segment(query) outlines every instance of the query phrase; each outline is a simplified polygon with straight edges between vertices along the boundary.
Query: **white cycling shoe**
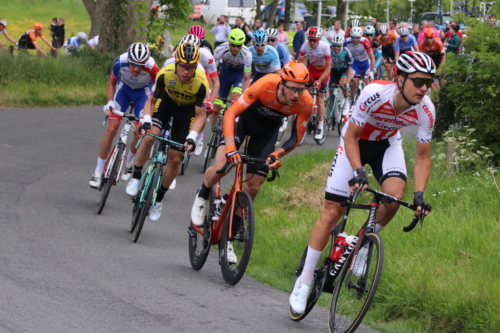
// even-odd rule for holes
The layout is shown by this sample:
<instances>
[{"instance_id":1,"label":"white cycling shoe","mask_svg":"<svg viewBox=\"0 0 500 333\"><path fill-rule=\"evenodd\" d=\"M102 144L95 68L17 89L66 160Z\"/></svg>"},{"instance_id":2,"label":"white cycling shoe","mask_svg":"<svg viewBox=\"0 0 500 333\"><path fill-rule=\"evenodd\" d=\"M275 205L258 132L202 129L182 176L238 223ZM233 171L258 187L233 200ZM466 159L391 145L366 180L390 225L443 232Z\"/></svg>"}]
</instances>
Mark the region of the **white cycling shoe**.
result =
<instances>
[{"instance_id":1,"label":"white cycling shoe","mask_svg":"<svg viewBox=\"0 0 500 333\"><path fill-rule=\"evenodd\" d=\"M198 226L202 226L204 222L206 214L206 210L208 205L208 200L206 200L198 196L197 192L195 199L192 209L191 214L191 219L194 225Z\"/></svg>"},{"instance_id":2,"label":"white cycling shoe","mask_svg":"<svg viewBox=\"0 0 500 333\"><path fill-rule=\"evenodd\" d=\"M199 155L202 153L203 149L203 134L202 134L200 139L196 141L196 147L194 153L194 155L198 156Z\"/></svg>"},{"instance_id":3,"label":"white cycling shoe","mask_svg":"<svg viewBox=\"0 0 500 333\"><path fill-rule=\"evenodd\" d=\"M307 305L307 300L309 293L311 287L307 285L300 282L300 278L297 278L293 289L289 299L290 306L295 313L299 314L304 313Z\"/></svg>"},{"instance_id":4,"label":"white cycling shoe","mask_svg":"<svg viewBox=\"0 0 500 333\"><path fill-rule=\"evenodd\" d=\"M317 140L318 140L322 139L323 135L323 130L321 129L317 129L316 132L314 139Z\"/></svg>"},{"instance_id":5,"label":"white cycling shoe","mask_svg":"<svg viewBox=\"0 0 500 333\"><path fill-rule=\"evenodd\" d=\"M140 180L138 179L132 178L128 184L126 188L126 193L130 196L136 196L139 190L139 186Z\"/></svg>"},{"instance_id":6,"label":"white cycling shoe","mask_svg":"<svg viewBox=\"0 0 500 333\"><path fill-rule=\"evenodd\" d=\"M133 163L131 162L125 162L122 173L120 179L125 182L129 180L131 177L133 173Z\"/></svg>"},{"instance_id":7,"label":"white cycling shoe","mask_svg":"<svg viewBox=\"0 0 500 333\"><path fill-rule=\"evenodd\" d=\"M237 264L237 257L234 251L233 247L233 243L230 241L228 241L227 246L227 257L229 264Z\"/></svg>"},{"instance_id":8,"label":"white cycling shoe","mask_svg":"<svg viewBox=\"0 0 500 333\"><path fill-rule=\"evenodd\" d=\"M169 187L169 189L175 189L176 187L176 178L174 178L174 179Z\"/></svg>"},{"instance_id":9,"label":"white cycling shoe","mask_svg":"<svg viewBox=\"0 0 500 333\"><path fill-rule=\"evenodd\" d=\"M162 211L162 202L156 202L155 205L152 205L149 210L149 219L154 222L155 221L156 221L160 218Z\"/></svg>"},{"instance_id":10,"label":"white cycling shoe","mask_svg":"<svg viewBox=\"0 0 500 333\"><path fill-rule=\"evenodd\" d=\"M96 189L97 189L100 187L102 180L102 174L93 174L90 181L89 182L90 187Z\"/></svg>"}]
</instances>

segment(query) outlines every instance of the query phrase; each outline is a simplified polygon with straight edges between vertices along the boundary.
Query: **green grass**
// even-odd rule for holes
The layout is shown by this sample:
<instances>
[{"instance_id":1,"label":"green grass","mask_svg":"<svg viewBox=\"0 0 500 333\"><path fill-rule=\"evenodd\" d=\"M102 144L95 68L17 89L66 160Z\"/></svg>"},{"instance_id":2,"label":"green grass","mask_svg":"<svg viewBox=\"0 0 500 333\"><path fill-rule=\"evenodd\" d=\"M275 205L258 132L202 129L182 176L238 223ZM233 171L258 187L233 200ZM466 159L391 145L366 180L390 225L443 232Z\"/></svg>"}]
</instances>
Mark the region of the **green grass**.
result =
<instances>
[{"instance_id":1,"label":"green grass","mask_svg":"<svg viewBox=\"0 0 500 333\"><path fill-rule=\"evenodd\" d=\"M500 281L497 277L500 267L500 221L497 205L500 195L494 184L490 175L459 175L445 178L445 163L434 158L433 171L424 197L434 206L422 230L415 229L412 233L403 233L402 228L412 220L412 211L402 208L382 234L385 246L385 261L381 282L365 323L383 332L500 332ZM282 170L283 181L263 186L255 205L256 215L256 233L254 247L248 273L255 278L285 291L290 291L294 271L308 240L310 231L320 212L324 195L324 186L335 151L317 151L291 156L284 161ZM405 141L409 178L405 199L412 202L413 182L412 159L415 153L413 139ZM366 218L366 213L351 214L347 232L354 234ZM332 295L323 295L319 304L329 307ZM433 156L445 149L435 145ZM368 193L362 198L366 203L369 199ZM372 177L370 184L378 189Z\"/></svg>"}]
</instances>

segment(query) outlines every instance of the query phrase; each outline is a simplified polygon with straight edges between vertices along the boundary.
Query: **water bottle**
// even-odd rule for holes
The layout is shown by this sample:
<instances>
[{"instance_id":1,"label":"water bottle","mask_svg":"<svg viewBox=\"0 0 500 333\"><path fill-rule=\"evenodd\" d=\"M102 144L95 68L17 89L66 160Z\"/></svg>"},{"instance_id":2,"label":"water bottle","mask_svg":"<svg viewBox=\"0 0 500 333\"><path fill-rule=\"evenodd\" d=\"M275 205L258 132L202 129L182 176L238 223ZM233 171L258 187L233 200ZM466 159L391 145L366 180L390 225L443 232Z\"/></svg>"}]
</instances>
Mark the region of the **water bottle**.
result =
<instances>
[{"instance_id":1,"label":"water bottle","mask_svg":"<svg viewBox=\"0 0 500 333\"><path fill-rule=\"evenodd\" d=\"M343 232L338 235L336 239L335 238L334 248L331 255L331 260L335 262L339 261L342 255L348 247L350 245L358 238L356 236L348 235L344 232Z\"/></svg>"}]
</instances>

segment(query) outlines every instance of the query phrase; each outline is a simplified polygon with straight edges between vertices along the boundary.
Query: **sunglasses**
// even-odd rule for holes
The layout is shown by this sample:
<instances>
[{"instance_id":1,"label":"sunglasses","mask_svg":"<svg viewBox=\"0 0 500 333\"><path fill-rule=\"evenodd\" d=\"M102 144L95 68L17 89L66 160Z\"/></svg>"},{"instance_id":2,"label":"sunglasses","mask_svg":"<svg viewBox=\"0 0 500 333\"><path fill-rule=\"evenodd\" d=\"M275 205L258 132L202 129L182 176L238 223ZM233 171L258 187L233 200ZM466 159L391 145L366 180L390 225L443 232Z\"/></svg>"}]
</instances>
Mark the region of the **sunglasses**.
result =
<instances>
[{"instance_id":1,"label":"sunglasses","mask_svg":"<svg viewBox=\"0 0 500 333\"><path fill-rule=\"evenodd\" d=\"M435 38L433 37L426 37L427 40L432 40Z\"/></svg>"},{"instance_id":2,"label":"sunglasses","mask_svg":"<svg viewBox=\"0 0 500 333\"><path fill-rule=\"evenodd\" d=\"M146 64L137 64L129 61L129 64L133 66L134 67L142 69L145 65Z\"/></svg>"},{"instance_id":3,"label":"sunglasses","mask_svg":"<svg viewBox=\"0 0 500 333\"><path fill-rule=\"evenodd\" d=\"M242 48L243 45L236 45L231 43L230 46L236 48Z\"/></svg>"},{"instance_id":4,"label":"sunglasses","mask_svg":"<svg viewBox=\"0 0 500 333\"><path fill-rule=\"evenodd\" d=\"M302 88L292 87L289 86L284 83L284 86L288 89L294 93L302 94L306 88Z\"/></svg>"},{"instance_id":5,"label":"sunglasses","mask_svg":"<svg viewBox=\"0 0 500 333\"><path fill-rule=\"evenodd\" d=\"M195 64L189 64L179 63L175 63L178 65L183 69L188 71L192 69L194 69L198 66Z\"/></svg>"},{"instance_id":6,"label":"sunglasses","mask_svg":"<svg viewBox=\"0 0 500 333\"><path fill-rule=\"evenodd\" d=\"M380 36L386 37L389 35L387 34L383 34Z\"/></svg>"},{"instance_id":7,"label":"sunglasses","mask_svg":"<svg viewBox=\"0 0 500 333\"><path fill-rule=\"evenodd\" d=\"M276 42L276 39L269 39L266 41L272 43Z\"/></svg>"},{"instance_id":8,"label":"sunglasses","mask_svg":"<svg viewBox=\"0 0 500 333\"><path fill-rule=\"evenodd\" d=\"M254 43L254 45L253 43L254 47L264 47L268 44L264 43Z\"/></svg>"},{"instance_id":9,"label":"sunglasses","mask_svg":"<svg viewBox=\"0 0 500 333\"><path fill-rule=\"evenodd\" d=\"M399 37L404 38L408 37L408 35L402 35Z\"/></svg>"},{"instance_id":10,"label":"sunglasses","mask_svg":"<svg viewBox=\"0 0 500 333\"><path fill-rule=\"evenodd\" d=\"M352 40L358 40L362 37L351 37Z\"/></svg>"},{"instance_id":11,"label":"sunglasses","mask_svg":"<svg viewBox=\"0 0 500 333\"><path fill-rule=\"evenodd\" d=\"M365 36L368 37L372 37L375 35L373 34L369 34L365 33Z\"/></svg>"},{"instance_id":12,"label":"sunglasses","mask_svg":"<svg viewBox=\"0 0 500 333\"><path fill-rule=\"evenodd\" d=\"M341 45L331 45L331 47L335 48L339 48L343 46Z\"/></svg>"},{"instance_id":13,"label":"sunglasses","mask_svg":"<svg viewBox=\"0 0 500 333\"><path fill-rule=\"evenodd\" d=\"M432 78L424 78L418 77L414 78L408 77L406 78L409 79L414 82L413 83L416 88L420 88L425 85L426 85L427 88L431 88L431 87L433 83L434 82Z\"/></svg>"},{"instance_id":14,"label":"sunglasses","mask_svg":"<svg viewBox=\"0 0 500 333\"><path fill-rule=\"evenodd\" d=\"M309 42L317 42L320 40L318 39L308 39Z\"/></svg>"}]
</instances>

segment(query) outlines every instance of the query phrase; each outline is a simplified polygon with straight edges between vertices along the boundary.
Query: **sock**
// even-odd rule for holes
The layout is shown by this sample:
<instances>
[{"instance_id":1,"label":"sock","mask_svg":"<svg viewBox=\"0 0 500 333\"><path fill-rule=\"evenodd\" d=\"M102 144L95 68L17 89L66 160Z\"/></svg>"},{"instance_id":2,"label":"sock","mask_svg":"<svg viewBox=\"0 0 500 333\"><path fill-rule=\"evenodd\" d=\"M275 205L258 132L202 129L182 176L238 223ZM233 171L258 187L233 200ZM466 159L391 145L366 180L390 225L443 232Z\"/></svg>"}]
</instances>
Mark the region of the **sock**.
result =
<instances>
[{"instance_id":1,"label":"sock","mask_svg":"<svg viewBox=\"0 0 500 333\"><path fill-rule=\"evenodd\" d=\"M104 172L104 166L106 162L106 159L101 159L98 157L97 165L94 173L97 174L103 174Z\"/></svg>"},{"instance_id":2,"label":"sock","mask_svg":"<svg viewBox=\"0 0 500 333\"><path fill-rule=\"evenodd\" d=\"M203 183L199 191L198 196L206 200L208 199L211 188L211 187L209 188Z\"/></svg>"},{"instance_id":3,"label":"sock","mask_svg":"<svg viewBox=\"0 0 500 333\"><path fill-rule=\"evenodd\" d=\"M126 157L125 161L127 162L131 162L134 157L135 157L135 153L133 153L130 151L129 151Z\"/></svg>"},{"instance_id":4,"label":"sock","mask_svg":"<svg viewBox=\"0 0 500 333\"><path fill-rule=\"evenodd\" d=\"M323 121L319 121L318 124L318 128L322 130L323 128Z\"/></svg>"},{"instance_id":5,"label":"sock","mask_svg":"<svg viewBox=\"0 0 500 333\"><path fill-rule=\"evenodd\" d=\"M309 245L308 248L304 266L302 273L299 278L301 283L305 284L310 286L311 285L314 278L314 272L319 259L320 259L322 252L323 251L319 251L312 249Z\"/></svg>"},{"instance_id":6,"label":"sock","mask_svg":"<svg viewBox=\"0 0 500 333\"><path fill-rule=\"evenodd\" d=\"M162 185L161 185L156 197L156 202L161 202L163 199L166 192L167 192L169 188L162 187L164 186Z\"/></svg>"},{"instance_id":7,"label":"sock","mask_svg":"<svg viewBox=\"0 0 500 333\"><path fill-rule=\"evenodd\" d=\"M374 228L375 233L379 234L383 229L386 226L382 226L378 224L376 224Z\"/></svg>"},{"instance_id":8,"label":"sock","mask_svg":"<svg viewBox=\"0 0 500 333\"><path fill-rule=\"evenodd\" d=\"M141 177L142 170L143 166L139 167L134 164L133 178L136 179L140 179Z\"/></svg>"}]
</instances>

